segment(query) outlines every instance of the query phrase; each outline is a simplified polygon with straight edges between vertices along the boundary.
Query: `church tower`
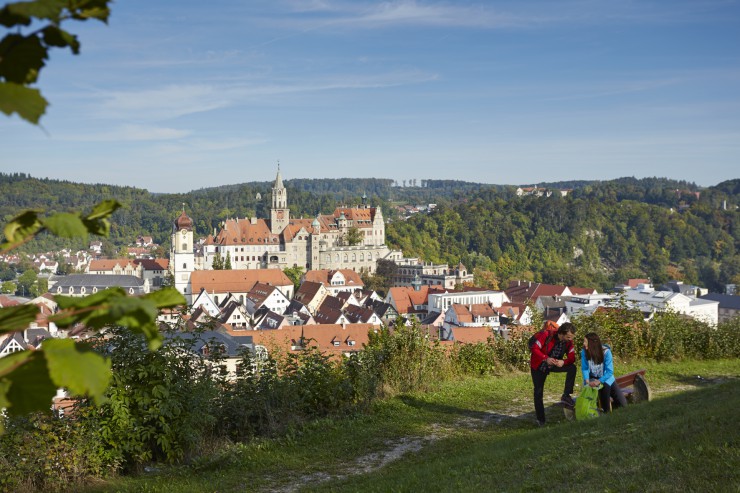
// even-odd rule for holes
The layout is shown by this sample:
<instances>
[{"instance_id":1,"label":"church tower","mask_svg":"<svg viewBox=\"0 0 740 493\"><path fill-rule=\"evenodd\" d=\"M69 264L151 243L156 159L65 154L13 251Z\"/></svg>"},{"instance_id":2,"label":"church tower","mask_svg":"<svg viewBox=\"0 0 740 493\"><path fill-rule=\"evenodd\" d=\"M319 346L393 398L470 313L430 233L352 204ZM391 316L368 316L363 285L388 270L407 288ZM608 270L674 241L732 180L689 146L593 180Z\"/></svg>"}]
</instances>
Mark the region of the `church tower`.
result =
<instances>
[{"instance_id":1,"label":"church tower","mask_svg":"<svg viewBox=\"0 0 740 493\"><path fill-rule=\"evenodd\" d=\"M192 294L190 291L190 276L194 269L195 258L193 244L193 222L191 218L186 215L184 208L181 214L174 222L171 239L171 245L170 263L171 269L174 279L174 286L178 291L184 295L189 304L192 303Z\"/></svg>"},{"instance_id":2,"label":"church tower","mask_svg":"<svg viewBox=\"0 0 740 493\"><path fill-rule=\"evenodd\" d=\"M287 192L283 184L279 166L279 163L275 183L272 189L272 196L271 219L270 226L272 234L278 234L282 232L289 223L289 210L287 206Z\"/></svg>"}]
</instances>

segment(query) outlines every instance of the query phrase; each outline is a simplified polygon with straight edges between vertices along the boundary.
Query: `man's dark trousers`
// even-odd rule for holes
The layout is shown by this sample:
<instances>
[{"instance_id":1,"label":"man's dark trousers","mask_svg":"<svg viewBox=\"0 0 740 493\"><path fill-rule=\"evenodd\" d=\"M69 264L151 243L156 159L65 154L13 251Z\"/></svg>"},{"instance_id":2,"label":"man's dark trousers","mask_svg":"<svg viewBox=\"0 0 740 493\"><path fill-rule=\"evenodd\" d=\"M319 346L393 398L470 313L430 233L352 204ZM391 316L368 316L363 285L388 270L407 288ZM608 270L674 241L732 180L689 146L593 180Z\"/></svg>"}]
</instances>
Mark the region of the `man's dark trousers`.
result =
<instances>
[{"instance_id":1,"label":"man's dark trousers","mask_svg":"<svg viewBox=\"0 0 740 493\"><path fill-rule=\"evenodd\" d=\"M532 380L534 387L534 401L537 420L543 424L545 421L545 411L543 401L543 394L545 382L548 374L539 370L531 369ZM567 372L563 394L571 395L573 393L576 374L576 370L575 363L561 367L553 367L548 371L558 373L563 372Z\"/></svg>"}]
</instances>

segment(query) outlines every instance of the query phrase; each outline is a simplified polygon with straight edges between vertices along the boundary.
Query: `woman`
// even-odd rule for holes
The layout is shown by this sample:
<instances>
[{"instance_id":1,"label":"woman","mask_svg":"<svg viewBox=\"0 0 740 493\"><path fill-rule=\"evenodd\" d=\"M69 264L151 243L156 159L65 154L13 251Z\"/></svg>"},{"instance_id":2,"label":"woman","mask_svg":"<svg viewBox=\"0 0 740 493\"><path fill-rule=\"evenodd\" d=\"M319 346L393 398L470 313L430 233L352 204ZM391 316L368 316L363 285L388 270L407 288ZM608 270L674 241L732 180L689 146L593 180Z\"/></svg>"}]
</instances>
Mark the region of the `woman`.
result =
<instances>
[{"instance_id":1,"label":"woman","mask_svg":"<svg viewBox=\"0 0 740 493\"><path fill-rule=\"evenodd\" d=\"M592 332L585 336L581 356L581 363L584 386L598 387L602 385L599 391L599 398L603 412L611 412L611 398L614 398L614 408L627 406L626 400L615 379L612 353L609 347L602 344L598 334Z\"/></svg>"}]
</instances>

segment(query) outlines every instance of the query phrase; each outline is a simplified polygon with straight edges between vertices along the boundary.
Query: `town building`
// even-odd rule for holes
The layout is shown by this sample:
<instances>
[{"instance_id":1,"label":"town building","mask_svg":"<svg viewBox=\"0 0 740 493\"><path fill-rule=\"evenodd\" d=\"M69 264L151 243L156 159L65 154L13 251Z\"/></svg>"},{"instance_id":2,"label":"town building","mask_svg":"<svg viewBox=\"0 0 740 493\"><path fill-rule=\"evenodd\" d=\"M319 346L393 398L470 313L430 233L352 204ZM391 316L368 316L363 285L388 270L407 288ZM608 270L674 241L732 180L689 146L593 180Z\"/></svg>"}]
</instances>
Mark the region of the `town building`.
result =
<instances>
[{"instance_id":1,"label":"town building","mask_svg":"<svg viewBox=\"0 0 740 493\"><path fill-rule=\"evenodd\" d=\"M420 285L437 286L447 289L454 289L465 284L472 284L474 280L474 275L461 263L454 269L445 264L435 264L431 262L424 262L417 258L401 258L394 261L396 268L391 278L391 285L395 287L412 286L416 283L420 283Z\"/></svg>"},{"instance_id":2,"label":"town building","mask_svg":"<svg viewBox=\"0 0 740 493\"><path fill-rule=\"evenodd\" d=\"M364 203L358 207L337 207L332 214L320 214L313 218L292 218L288 206L288 195L279 168L272 190L272 200L269 219L252 217L228 219L222 223L220 230L206 237L197 253L194 249L194 235L193 220L183 211L173 224L171 259L171 270L176 288L190 301L194 288L189 280L194 271L212 270L216 258L224 261L228 258L232 268L238 270L271 269L284 269L298 266L307 270L339 270L346 269L358 272L374 273L379 259L393 260L402 258L402 253L390 250L386 245L384 218L380 207L372 207Z\"/></svg>"}]
</instances>

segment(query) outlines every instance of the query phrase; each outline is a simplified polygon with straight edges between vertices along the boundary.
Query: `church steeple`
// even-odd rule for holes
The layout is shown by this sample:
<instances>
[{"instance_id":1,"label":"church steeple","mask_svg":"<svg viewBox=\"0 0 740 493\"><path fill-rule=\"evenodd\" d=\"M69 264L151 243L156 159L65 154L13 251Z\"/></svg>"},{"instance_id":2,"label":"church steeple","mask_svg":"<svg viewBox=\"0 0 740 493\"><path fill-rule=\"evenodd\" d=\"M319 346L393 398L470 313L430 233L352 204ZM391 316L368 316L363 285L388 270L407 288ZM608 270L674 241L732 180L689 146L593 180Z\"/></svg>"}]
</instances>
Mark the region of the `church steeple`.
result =
<instances>
[{"instance_id":1,"label":"church steeple","mask_svg":"<svg viewBox=\"0 0 740 493\"><path fill-rule=\"evenodd\" d=\"M287 192L284 186L280 170L280 165L278 160L278 168L276 177L272 192L271 222L270 226L272 234L279 234L289 223L289 210L287 206Z\"/></svg>"}]
</instances>

